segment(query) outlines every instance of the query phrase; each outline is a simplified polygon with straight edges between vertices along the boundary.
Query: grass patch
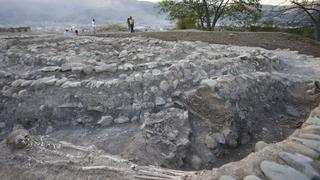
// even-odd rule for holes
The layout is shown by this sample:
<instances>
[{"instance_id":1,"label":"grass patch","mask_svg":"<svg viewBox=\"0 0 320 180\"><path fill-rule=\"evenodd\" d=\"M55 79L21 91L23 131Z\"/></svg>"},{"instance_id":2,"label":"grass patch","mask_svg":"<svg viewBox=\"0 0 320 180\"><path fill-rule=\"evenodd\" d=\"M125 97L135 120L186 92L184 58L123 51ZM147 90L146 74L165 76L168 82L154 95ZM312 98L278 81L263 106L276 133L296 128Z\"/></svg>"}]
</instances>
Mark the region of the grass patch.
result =
<instances>
[{"instance_id":1,"label":"grass patch","mask_svg":"<svg viewBox=\"0 0 320 180\"><path fill-rule=\"evenodd\" d=\"M315 35L315 32L313 27L309 27L293 28L282 28L270 26L259 26L241 27L235 27L227 26L229 27L224 27L223 26L222 31L231 31L250 32L283 32L295 34L304 36L309 38L314 39Z\"/></svg>"},{"instance_id":2,"label":"grass patch","mask_svg":"<svg viewBox=\"0 0 320 180\"><path fill-rule=\"evenodd\" d=\"M97 31L100 32L113 31L117 32L118 31L128 31L128 27L124 25L118 24L104 24L106 25L101 25L97 27Z\"/></svg>"}]
</instances>

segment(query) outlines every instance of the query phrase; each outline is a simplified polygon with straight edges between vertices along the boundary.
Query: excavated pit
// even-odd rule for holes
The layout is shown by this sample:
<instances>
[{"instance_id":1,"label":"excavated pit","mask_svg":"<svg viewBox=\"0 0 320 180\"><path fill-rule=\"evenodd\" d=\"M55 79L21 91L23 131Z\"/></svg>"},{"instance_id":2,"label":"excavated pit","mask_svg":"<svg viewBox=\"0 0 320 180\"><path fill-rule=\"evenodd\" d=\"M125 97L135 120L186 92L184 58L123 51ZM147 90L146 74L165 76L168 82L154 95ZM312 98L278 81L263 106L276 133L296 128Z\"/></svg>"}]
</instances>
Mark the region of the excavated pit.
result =
<instances>
[{"instance_id":1,"label":"excavated pit","mask_svg":"<svg viewBox=\"0 0 320 180\"><path fill-rule=\"evenodd\" d=\"M188 42L184 41L172 42L143 38L98 38L94 37L64 38L53 36L24 36L20 37L2 37L0 45L0 141L16 126L22 126L34 135L45 135L58 140L88 147L94 145L114 155L118 155L140 165L152 165L175 169L191 170L208 169L241 159L253 151L256 142L263 141L270 143L282 141L294 132L303 122L320 101L317 95L320 91L318 79L320 73L302 62L312 64L315 58L284 50L269 51L259 48L242 47L210 44L201 42Z\"/></svg>"}]
</instances>

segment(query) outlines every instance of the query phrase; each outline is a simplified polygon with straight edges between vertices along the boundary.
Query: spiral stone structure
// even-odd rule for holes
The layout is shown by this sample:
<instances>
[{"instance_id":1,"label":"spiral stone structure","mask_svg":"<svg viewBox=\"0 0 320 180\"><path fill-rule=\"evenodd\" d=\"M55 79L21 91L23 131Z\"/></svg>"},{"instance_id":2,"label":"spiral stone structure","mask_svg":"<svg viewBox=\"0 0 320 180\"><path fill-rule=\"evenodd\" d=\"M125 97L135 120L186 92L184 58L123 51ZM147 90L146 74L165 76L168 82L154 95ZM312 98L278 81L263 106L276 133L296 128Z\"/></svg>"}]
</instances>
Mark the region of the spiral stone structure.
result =
<instances>
[{"instance_id":1,"label":"spiral stone structure","mask_svg":"<svg viewBox=\"0 0 320 180\"><path fill-rule=\"evenodd\" d=\"M201 42L180 41L172 42L157 39L140 37L119 38L82 36L71 38L45 34L41 35L0 35L0 141L0 174L3 179L194 179L273 179L319 179L320 131L320 58L288 50L267 50L262 48L212 44ZM15 148L14 143L24 141L23 147Z\"/></svg>"}]
</instances>

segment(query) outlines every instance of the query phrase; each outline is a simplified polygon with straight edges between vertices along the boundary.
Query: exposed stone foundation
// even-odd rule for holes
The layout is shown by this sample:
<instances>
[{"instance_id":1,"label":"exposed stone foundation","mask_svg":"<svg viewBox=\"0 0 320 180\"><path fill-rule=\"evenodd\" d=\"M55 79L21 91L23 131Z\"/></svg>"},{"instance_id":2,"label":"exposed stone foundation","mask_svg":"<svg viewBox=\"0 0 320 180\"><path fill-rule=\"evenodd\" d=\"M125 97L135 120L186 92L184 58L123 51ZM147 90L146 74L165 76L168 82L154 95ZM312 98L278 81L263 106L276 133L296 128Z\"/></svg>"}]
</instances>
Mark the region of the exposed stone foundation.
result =
<instances>
[{"instance_id":1,"label":"exposed stone foundation","mask_svg":"<svg viewBox=\"0 0 320 180\"><path fill-rule=\"evenodd\" d=\"M289 179L318 177L316 166L319 156L318 141L319 109L311 111L320 104L319 69L319 59L286 50L268 51L260 48L238 47L186 41L171 42L144 38L104 38L88 37L66 38L51 36L35 36L17 37L11 36L1 38L0 45L0 102L0 138L5 140L14 127L21 126L31 134L31 139L22 150L9 148L1 144L0 174L7 179L15 177L40 178L50 179L63 177L82 178L140 179L207 179L232 178L241 179L249 175L272 179L282 178ZM59 176L54 172L59 170ZM180 169L171 170L161 168ZM308 120L304 122L312 112Z\"/></svg>"}]
</instances>

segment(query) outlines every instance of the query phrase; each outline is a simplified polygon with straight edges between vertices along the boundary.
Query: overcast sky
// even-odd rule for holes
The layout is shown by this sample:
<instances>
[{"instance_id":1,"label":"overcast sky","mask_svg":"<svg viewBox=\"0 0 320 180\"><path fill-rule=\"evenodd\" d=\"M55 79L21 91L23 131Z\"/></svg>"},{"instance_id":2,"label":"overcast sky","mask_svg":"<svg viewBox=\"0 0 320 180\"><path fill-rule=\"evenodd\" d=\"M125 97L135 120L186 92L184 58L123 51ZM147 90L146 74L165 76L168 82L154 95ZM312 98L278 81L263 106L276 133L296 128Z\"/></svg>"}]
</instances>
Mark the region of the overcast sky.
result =
<instances>
[{"instance_id":1,"label":"overcast sky","mask_svg":"<svg viewBox=\"0 0 320 180\"><path fill-rule=\"evenodd\" d=\"M282 0L262 0L260 1L264 4L269 4L278 5L282 3L284 1ZM139 1L143 1L158 2L162 0L137 0Z\"/></svg>"}]
</instances>

